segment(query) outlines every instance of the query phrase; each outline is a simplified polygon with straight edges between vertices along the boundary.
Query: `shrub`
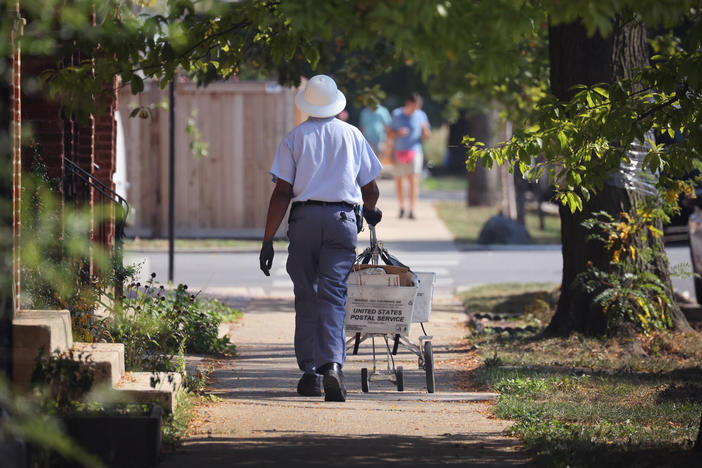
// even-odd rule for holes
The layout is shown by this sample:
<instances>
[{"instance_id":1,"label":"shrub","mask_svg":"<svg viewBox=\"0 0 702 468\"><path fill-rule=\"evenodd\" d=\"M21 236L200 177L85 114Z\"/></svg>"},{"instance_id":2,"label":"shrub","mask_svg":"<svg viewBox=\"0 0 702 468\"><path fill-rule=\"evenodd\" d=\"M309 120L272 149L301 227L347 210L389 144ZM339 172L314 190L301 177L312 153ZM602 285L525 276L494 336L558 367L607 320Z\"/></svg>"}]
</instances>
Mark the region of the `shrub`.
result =
<instances>
[{"instance_id":1,"label":"shrub","mask_svg":"<svg viewBox=\"0 0 702 468\"><path fill-rule=\"evenodd\" d=\"M64 352L55 352L48 356L43 355L44 351L42 348L35 361L35 367L31 379L32 386L39 391L46 390L50 396L49 400L59 408L68 406L71 402L81 400L90 390L94 382L95 364L88 359L89 355L80 353L76 354L72 351Z\"/></svg>"},{"instance_id":2,"label":"shrub","mask_svg":"<svg viewBox=\"0 0 702 468\"><path fill-rule=\"evenodd\" d=\"M125 364L129 370L166 371L183 370L182 358L185 352L231 354L235 349L227 337L218 337L219 326L224 318L229 318L238 312L214 299L204 300L189 292L187 285L179 284L174 290L168 290L162 285L158 285L154 273L146 284L134 283L129 284L125 295L118 303L110 326L114 341L125 343Z\"/></svg>"},{"instance_id":3,"label":"shrub","mask_svg":"<svg viewBox=\"0 0 702 468\"><path fill-rule=\"evenodd\" d=\"M655 207L655 201L647 200L638 205L634 205L635 217L624 211L616 218L604 211L594 213L593 217L586 220L581 224L590 232L588 240L600 242L607 251L610 258L609 265L605 268L599 267L589 262L587 269L576 277L575 286L593 296L593 302L601 307L606 319L608 333L612 334L624 323L632 324L638 329L648 334L652 331L672 328L673 324L670 313L672 303L666 290L666 284L652 272L646 270L646 266L654 264L656 259L666 256L657 244L650 244L649 239L661 237L662 232L659 228L660 221L666 217L664 210Z\"/></svg>"},{"instance_id":4,"label":"shrub","mask_svg":"<svg viewBox=\"0 0 702 468\"><path fill-rule=\"evenodd\" d=\"M38 145L31 148L34 154L28 173L23 174L21 219L22 231L21 307L28 309L65 309L70 310L74 340L84 342L111 341L104 325L94 314L105 291L114 284L115 275L125 275L125 268L101 245L91 242L91 222L98 224L105 220L95 217L110 211L96 207L93 216L87 206L76 206L68 200L64 202L61 190L65 180L48 177L48 168L41 156Z\"/></svg>"}]
</instances>

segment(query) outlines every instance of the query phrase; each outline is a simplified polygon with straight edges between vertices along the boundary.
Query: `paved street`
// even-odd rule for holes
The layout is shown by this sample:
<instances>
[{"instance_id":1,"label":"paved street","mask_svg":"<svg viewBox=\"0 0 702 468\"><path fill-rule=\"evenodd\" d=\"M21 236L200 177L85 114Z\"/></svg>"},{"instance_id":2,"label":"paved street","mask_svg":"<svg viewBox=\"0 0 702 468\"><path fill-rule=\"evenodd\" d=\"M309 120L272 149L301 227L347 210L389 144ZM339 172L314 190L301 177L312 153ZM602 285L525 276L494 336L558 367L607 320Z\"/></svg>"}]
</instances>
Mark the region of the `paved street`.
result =
<instances>
[{"instance_id":1,"label":"paved street","mask_svg":"<svg viewBox=\"0 0 702 468\"><path fill-rule=\"evenodd\" d=\"M477 284L513 282L560 282L562 273L562 261L560 245L511 246L493 246L467 251L457 251L453 242L453 237L433 209L433 202L440 200L463 200L463 191L444 191L424 192L416 209L417 220L397 219L399 208L392 180L379 179L381 197L377 205L384 211L384 218L378 226L378 237L392 254L416 271L431 271L437 274L435 294L439 296L452 296L455 292ZM292 295L292 284L285 270L287 251L276 251L271 277L265 277L258 268L258 251L236 252L208 251L184 251L175 253L175 283L182 282L195 289L218 295L248 297L288 297ZM128 261L142 264L142 278L146 278L152 272L156 272L158 281L167 282L168 258L166 252L127 252ZM667 249L672 265L690 262L688 246L677 246ZM673 284L678 291L687 291L694 297L693 280L676 278ZM369 245L369 234L367 230L359 234L358 253Z\"/></svg>"},{"instance_id":2,"label":"paved street","mask_svg":"<svg viewBox=\"0 0 702 468\"><path fill-rule=\"evenodd\" d=\"M560 282L562 273L562 261L560 245L511 246L493 246L466 251L456 251L451 234L433 209L432 202L438 199L455 199L463 196L462 192L451 191L424 193L416 210L417 220L397 219L398 205L391 180L379 180L381 198L378 205L384 212L384 218L378 226L378 237L392 254L416 271L433 271L437 275L435 295L451 296L457 291L478 284L513 282ZM251 297L287 297L292 295L292 285L285 270L286 250L276 251L271 277L265 277L258 268L258 251L232 252L213 250L193 252L177 252L175 260L175 281L187 284L193 288L220 295ZM151 272L156 272L158 281L165 282L167 278L168 258L166 252L128 252L127 260L142 264L142 278L146 278ZM690 262L688 246L675 246L667 249L672 265ZM694 295L692 279L674 278L675 289ZM369 245L369 234L367 230L359 235L359 252Z\"/></svg>"},{"instance_id":3,"label":"paved street","mask_svg":"<svg viewBox=\"0 0 702 468\"><path fill-rule=\"evenodd\" d=\"M494 251L458 252L454 250L429 252L400 250L389 247L390 252L417 271L432 271L437 274L436 293L442 295L452 294L456 288L482 283L521 281L539 281L558 282L561 273L560 251L556 249L536 252L514 252ZM206 291L249 296L292 296L292 284L285 270L287 252L276 252L271 277L265 277L258 268L258 253L181 253L177 255L175 280ZM148 259L146 270L156 272L158 278L165 279L167 272L167 255L163 253L148 253L144 258Z\"/></svg>"},{"instance_id":4,"label":"paved street","mask_svg":"<svg viewBox=\"0 0 702 468\"><path fill-rule=\"evenodd\" d=\"M559 282L562 274L562 261L560 247L552 246L515 250L486 250L459 252L454 249L452 244L412 243L397 243L387 244L389 251L417 271L432 271L437 273L436 295L451 295L457 290L476 284L510 282ZM276 252L271 278L265 277L258 269L258 252L238 253L177 253L175 267L175 281L185 283L194 288L217 294L260 297L265 296L283 297L292 295L292 285L285 270L286 252ZM144 264L144 275L152 271L157 273L157 278L163 281L167 275L167 254L160 252L152 252L137 255ZM690 263L688 246L668 248L671 264ZM675 278L673 282L678 291L687 291L694 297L693 280Z\"/></svg>"}]
</instances>

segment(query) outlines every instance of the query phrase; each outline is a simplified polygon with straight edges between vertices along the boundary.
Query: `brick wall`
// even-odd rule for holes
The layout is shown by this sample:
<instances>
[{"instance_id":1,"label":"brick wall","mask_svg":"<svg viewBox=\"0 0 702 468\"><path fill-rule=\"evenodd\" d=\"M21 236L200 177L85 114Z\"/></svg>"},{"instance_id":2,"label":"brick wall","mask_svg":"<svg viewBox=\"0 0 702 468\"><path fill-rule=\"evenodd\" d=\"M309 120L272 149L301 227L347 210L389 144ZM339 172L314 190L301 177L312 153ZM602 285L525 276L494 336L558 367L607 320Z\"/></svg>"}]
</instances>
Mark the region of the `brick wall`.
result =
<instances>
[{"instance_id":1,"label":"brick wall","mask_svg":"<svg viewBox=\"0 0 702 468\"><path fill-rule=\"evenodd\" d=\"M64 139L65 131L60 108L58 104L49 102L38 92L29 93L22 89L21 98L22 125L30 130L30 141L25 141L22 150L22 162L25 170L29 170L35 152L30 148L30 143L38 144L40 155L48 167L48 176L54 178L62 178L64 174ZM44 69L53 68L57 65L51 60L44 57L24 57L21 66L21 74L26 77L37 77Z\"/></svg>"},{"instance_id":2,"label":"brick wall","mask_svg":"<svg viewBox=\"0 0 702 468\"><path fill-rule=\"evenodd\" d=\"M13 261L12 265L13 285L13 316L18 312L20 301L20 244L19 244L21 229L20 219L21 211L21 171L22 165L21 148L21 50L18 37L21 32L14 28L10 34L10 43L16 46L10 61L11 69L10 112L10 126L12 161L12 202L13 224ZM16 2L14 14L19 21L19 2Z\"/></svg>"},{"instance_id":3,"label":"brick wall","mask_svg":"<svg viewBox=\"0 0 702 468\"><path fill-rule=\"evenodd\" d=\"M114 239L114 207L110 200L102 197L100 192L77 177L72 177L70 169L65 161L69 159L108 187L114 189L112 178L115 169L116 149L116 79L104 86L108 95L106 112L97 116L90 116L87 121L80 121L76 118L64 115L59 105L46 99L38 93L32 94L21 91L21 109L23 125L30 126L31 143L38 145L40 156L47 166L49 177L72 180L72 189L66 192L62 186L63 203L69 203L82 209L89 209L91 213L90 240L111 247ZM25 77L38 77L46 68L55 68L57 64L46 57L26 57L18 71ZM30 168L35 152L28 141L21 149L21 158L18 162L18 172L23 165L25 172ZM94 268L91 253L90 270L92 274ZM77 53L72 59L79 60Z\"/></svg>"}]
</instances>

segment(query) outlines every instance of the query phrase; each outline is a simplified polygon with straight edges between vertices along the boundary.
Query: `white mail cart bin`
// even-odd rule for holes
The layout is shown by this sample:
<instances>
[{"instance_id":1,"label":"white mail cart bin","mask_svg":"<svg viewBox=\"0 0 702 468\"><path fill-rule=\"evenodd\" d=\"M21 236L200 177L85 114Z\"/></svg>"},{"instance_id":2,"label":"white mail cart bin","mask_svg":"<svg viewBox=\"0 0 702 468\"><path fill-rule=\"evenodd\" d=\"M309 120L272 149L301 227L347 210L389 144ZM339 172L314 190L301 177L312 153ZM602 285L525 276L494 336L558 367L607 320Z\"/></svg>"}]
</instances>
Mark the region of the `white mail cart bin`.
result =
<instances>
[{"instance_id":1,"label":"white mail cart bin","mask_svg":"<svg viewBox=\"0 0 702 468\"><path fill-rule=\"evenodd\" d=\"M373 361L373 369L361 369L362 392L368 392L370 381L387 380L395 384L398 391L404 391L404 371L402 366L395 366L393 357L401 347L417 355L419 359L418 366L425 371L427 379L427 391L431 393L435 391L431 337L425 333L421 336L419 345L413 343L409 336L412 324L428 320L431 312L431 304L435 273L424 273L421 277L407 267L394 265L381 265L375 264L356 264L349 276L345 323L346 332L349 337L347 341L347 349L352 349L355 356L361 343L369 339L372 343ZM376 361L376 337L384 341L387 358L387 369L378 369ZM419 314L420 321L414 314Z\"/></svg>"},{"instance_id":2,"label":"white mail cart bin","mask_svg":"<svg viewBox=\"0 0 702 468\"><path fill-rule=\"evenodd\" d=\"M430 321L433 296L433 292L436 274L432 272L415 272L418 280L418 285L417 294L413 310L412 321L414 323L421 323Z\"/></svg>"}]
</instances>

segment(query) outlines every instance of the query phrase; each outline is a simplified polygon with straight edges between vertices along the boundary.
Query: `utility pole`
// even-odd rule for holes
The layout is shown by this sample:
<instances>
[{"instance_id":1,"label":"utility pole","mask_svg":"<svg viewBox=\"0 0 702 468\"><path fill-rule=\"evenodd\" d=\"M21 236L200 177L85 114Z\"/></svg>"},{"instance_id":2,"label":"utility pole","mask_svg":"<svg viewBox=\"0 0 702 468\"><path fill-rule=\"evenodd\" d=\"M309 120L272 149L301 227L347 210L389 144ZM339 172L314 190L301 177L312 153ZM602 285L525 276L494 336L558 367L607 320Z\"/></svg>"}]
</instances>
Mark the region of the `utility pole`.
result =
<instances>
[{"instance_id":1,"label":"utility pole","mask_svg":"<svg viewBox=\"0 0 702 468\"><path fill-rule=\"evenodd\" d=\"M169 247L168 252L168 279L170 285L174 280L174 211L175 181L175 115L174 111L175 103L175 76L169 85L169 175L168 198L168 243Z\"/></svg>"}]
</instances>

